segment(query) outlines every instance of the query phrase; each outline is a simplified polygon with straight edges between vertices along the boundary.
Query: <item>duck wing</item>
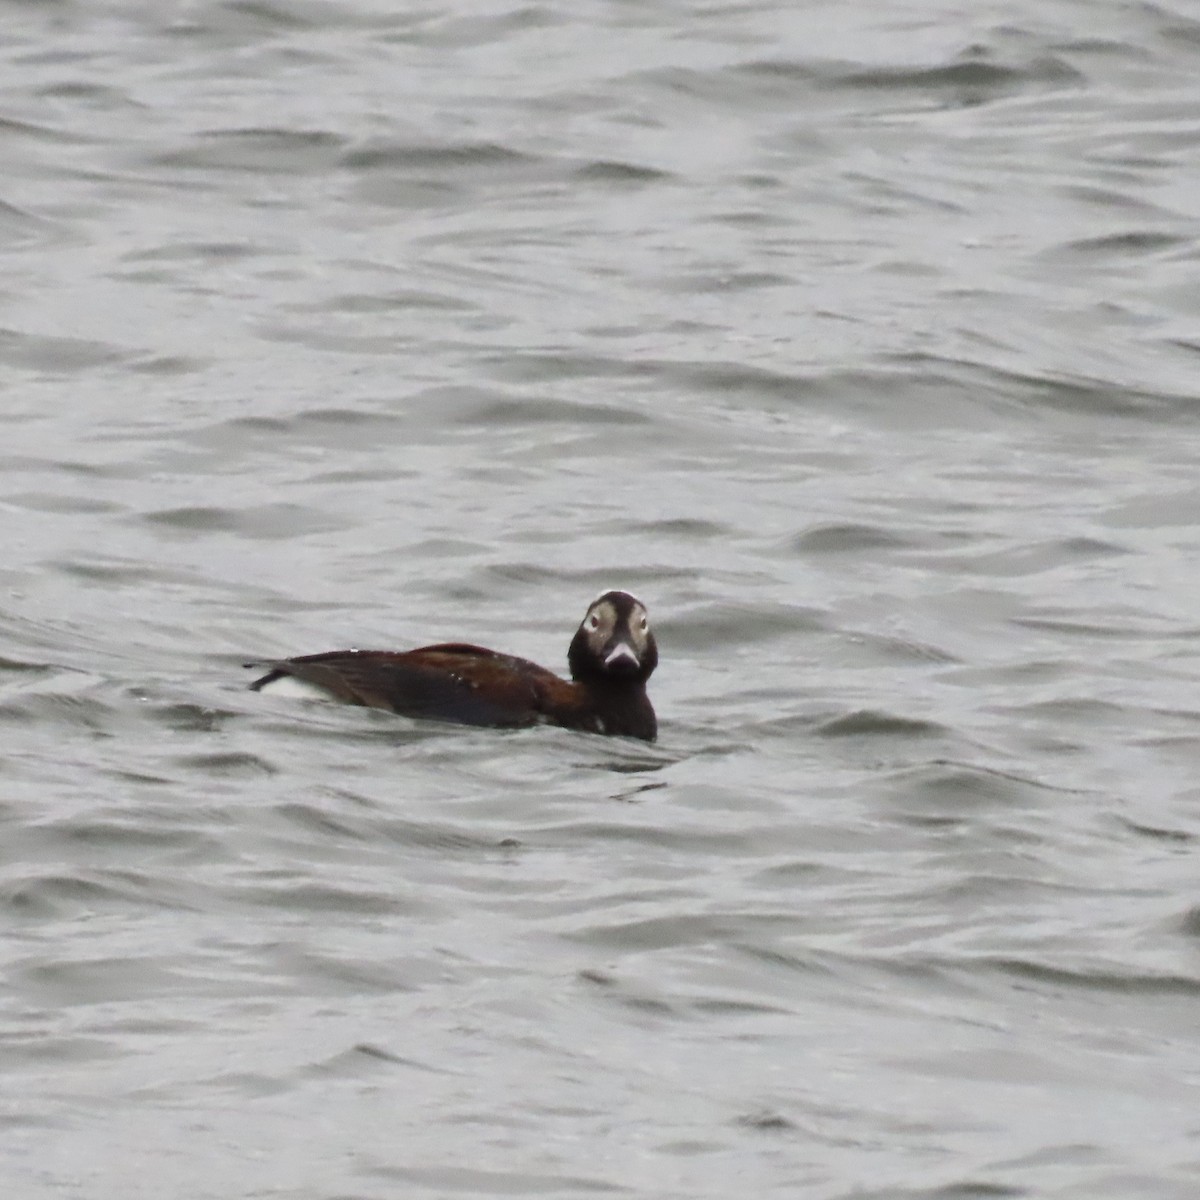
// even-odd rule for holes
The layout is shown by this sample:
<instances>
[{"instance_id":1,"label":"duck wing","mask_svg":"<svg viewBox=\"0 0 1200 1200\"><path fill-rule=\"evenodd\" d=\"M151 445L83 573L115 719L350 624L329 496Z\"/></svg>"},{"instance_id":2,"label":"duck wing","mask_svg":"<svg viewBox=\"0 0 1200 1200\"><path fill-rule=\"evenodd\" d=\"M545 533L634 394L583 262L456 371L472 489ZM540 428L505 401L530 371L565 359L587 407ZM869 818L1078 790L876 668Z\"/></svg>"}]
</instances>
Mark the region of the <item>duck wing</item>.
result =
<instances>
[{"instance_id":1,"label":"duck wing","mask_svg":"<svg viewBox=\"0 0 1200 1200\"><path fill-rule=\"evenodd\" d=\"M284 676L292 676L344 702L390 710L407 716L473 725L520 727L538 722L544 694L569 686L563 679L530 661L465 643L443 643L405 652L362 650L335 651L260 664L269 670L249 686L257 691Z\"/></svg>"}]
</instances>

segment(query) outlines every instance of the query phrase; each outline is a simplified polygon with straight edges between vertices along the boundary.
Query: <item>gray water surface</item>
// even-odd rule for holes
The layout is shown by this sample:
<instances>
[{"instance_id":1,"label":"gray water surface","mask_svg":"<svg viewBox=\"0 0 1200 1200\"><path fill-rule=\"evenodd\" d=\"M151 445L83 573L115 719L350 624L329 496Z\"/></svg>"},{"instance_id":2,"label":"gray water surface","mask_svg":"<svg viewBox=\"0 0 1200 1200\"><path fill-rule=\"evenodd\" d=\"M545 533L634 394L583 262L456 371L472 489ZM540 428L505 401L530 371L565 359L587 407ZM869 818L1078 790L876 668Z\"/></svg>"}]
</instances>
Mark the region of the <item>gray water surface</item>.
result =
<instances>
[{"instance_id":1,"label":"gray water surface","mask_svg":"<svg viewBox=\"0 0 1200 1200\"><path fill-rule=\"evenodd\" d=\"M1179 1198L1200 1195L1200 87L1200 15L1189 5L1096 0L821 3L80 3L6 4L0 28L0 1192L25 1200L464 1197ZM243 660L345 647L472 639L558 668L589 599L613 585L647 602L660 644L657 745L554 731L475 731L247 693Z\"/></svg>"}]
</instances>

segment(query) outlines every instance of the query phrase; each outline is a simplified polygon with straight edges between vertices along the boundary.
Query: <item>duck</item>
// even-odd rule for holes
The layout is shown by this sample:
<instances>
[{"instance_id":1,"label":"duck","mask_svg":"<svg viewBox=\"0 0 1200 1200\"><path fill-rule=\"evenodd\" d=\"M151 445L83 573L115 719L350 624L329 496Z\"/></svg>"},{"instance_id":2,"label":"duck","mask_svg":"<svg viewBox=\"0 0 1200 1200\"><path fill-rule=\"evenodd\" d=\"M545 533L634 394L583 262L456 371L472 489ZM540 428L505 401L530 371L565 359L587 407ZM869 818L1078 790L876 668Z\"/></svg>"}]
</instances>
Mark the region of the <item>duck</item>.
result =
<instances>
[{"instance_id":1,"label":"duck","mask_svg":"<svg viewBox=\"0 0 1200 1200\"><path fill-rule=\"evenodd\" d=\"M658 662L658 650L645 605L628 591L610 590L597 597L589 606L570 643L567 654L569 680L529 660L468 643L441 643L404 651L346 649L277 660L248 662L244 666L267 671L248 686L254 692L291 690L351 704L385 709L407 717L475 726L519 728L545 723L577 731L655 741L658 721L645 687Z\"/></svg>"}]
</instances>

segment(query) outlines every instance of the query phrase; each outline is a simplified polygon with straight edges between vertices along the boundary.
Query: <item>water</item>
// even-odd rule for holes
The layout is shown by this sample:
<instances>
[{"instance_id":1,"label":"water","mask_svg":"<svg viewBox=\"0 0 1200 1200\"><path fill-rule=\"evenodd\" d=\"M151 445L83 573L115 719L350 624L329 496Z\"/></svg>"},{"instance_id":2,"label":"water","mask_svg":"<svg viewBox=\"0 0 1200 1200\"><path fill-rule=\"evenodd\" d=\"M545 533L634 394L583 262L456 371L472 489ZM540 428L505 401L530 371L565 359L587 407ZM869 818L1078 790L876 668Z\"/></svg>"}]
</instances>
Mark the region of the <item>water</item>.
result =
<instances>
[{"instance_id":1,"label":"water","mask_svg":"<svg viewBox=\"0 0 1200 1200\"><path fill-rule=\"evenodd\" d=\"M10 4L3 10L0 217L0 920L0 1182L21 1198L563 1196L901 1198L1194 1196L1200 1183L1200 910L1195 867L1200 736L1200 422L1197 417L1200 21L1185 3L484 5ZM558 667L587 601L608 585L632 588L648 602L661 648L656 746L569 734L454 729L246 693L244 658L467 638Z\"/></svg>"}]
</instances>

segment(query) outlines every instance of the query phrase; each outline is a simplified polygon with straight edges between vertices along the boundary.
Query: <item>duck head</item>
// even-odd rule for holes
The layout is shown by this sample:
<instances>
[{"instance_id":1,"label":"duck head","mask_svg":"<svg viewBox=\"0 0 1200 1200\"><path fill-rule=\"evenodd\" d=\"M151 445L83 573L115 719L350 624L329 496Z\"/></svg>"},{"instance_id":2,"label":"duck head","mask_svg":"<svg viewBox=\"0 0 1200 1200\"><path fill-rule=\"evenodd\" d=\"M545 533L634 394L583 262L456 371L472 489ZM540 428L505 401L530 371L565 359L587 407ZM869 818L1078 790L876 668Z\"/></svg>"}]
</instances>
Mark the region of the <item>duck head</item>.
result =
<instances>
[{"instance_id":1,"label":"duck head","mask_svg":"<svg viewBox=\"0 0 1200 1200\"><path fill-rule=\"evenodd\" d=\"M645 606L627 591L613 590L604 593L591 604L569 647L568 660L572 678L578 681L645 684L657 665L658 651Z\"/></svg>"}]
</instances>

